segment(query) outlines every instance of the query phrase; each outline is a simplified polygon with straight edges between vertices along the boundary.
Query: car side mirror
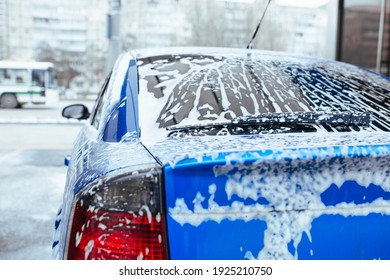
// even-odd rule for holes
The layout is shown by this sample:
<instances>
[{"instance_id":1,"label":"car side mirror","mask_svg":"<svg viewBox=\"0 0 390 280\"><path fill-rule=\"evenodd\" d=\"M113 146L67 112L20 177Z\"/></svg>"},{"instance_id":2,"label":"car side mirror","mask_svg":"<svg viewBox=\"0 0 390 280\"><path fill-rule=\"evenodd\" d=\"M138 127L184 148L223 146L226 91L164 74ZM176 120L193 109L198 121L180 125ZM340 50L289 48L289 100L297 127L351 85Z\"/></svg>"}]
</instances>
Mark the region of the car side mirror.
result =
<instances>
[{"instance_id":1,"label":"car side mirror","mask_svg":"<svg viewBox=\"0 0 390 280\"><path fill-rule=\"evenodd\" d=\"M66 106L62 111L62 116L69 119L70 118L74 119L83 120L88 119L90 115L88 108L85 105L81 104L74 104L72 105Z\"/></svg>"}]
</instances>

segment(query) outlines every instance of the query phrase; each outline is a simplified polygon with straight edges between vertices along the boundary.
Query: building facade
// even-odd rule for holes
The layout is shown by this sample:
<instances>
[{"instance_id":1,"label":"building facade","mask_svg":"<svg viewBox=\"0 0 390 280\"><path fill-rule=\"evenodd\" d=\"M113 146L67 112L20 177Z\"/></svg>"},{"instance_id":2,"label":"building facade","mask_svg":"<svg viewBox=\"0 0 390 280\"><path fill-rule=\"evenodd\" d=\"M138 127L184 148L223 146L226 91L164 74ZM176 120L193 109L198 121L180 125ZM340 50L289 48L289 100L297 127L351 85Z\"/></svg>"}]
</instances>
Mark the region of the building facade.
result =
<instances>
[{"instance_id":1,"label":"building facade","mask_svg":"<svg viewBox=\"0 0 390 280\"><path fill-rule=\"evenodd\" d=\"M0 1L0 60L6 57L6 43L5 39L7 30L5 22L6 3L5 1Z\"/></svg>"},{"instance_id":2,"label":"building facade","mask_svg":"<svg viewBox=\"0 0 390 280\"><path fill-rule=\"evenodd\" d=\"M101 58L106 51L107 45L104 35L107 6L106 1L96 0L89 1L85 0L37 0L33 1L21 0L1 0L0 5L0 37L2 42L0 48L0 59L15 60L44 60L56 63L60 76L59 85L66 88L71 87L77 92L81 92L92 87L95 91L97 86L93 78L97 76L88 72L88 76L84 74L87 65L93 68L100 67ZM92 81L88 81L90 75Z\"/></svg>"},{"instance_id":3,"label":"building facade","mask_svg":"<svg viewBox=\"0 0 390 280\"><path fill-rule=\"evenodd\" d=\"M58 70L62 73L60 85L65 88L70 87L76 92L85 94L97 92L108 70L107 61L110 45L107 35L107 17L113 0L0 0L0 59L17 60L51 60L58 65ZM122 50L176 46L209 46L246 48L267 4L268 0L116 0L120 5L120 44ZM254 48L306 54L334 59L336 55L337 21L341 0L312 0L318 4L309 7L295 6L299 1L274 0L270 4L256 39L253 43ZM378 20L380 10L357 7L345 7L344 22L338 23L344 26L342 39L343 45L341 59L365 67L374 61L378 37ZM390 15L388 11L386 18L383 59L389 62L389 21ZM365 0L346 0L346 2L361 2Z\"/></svg>"}]
</instances>

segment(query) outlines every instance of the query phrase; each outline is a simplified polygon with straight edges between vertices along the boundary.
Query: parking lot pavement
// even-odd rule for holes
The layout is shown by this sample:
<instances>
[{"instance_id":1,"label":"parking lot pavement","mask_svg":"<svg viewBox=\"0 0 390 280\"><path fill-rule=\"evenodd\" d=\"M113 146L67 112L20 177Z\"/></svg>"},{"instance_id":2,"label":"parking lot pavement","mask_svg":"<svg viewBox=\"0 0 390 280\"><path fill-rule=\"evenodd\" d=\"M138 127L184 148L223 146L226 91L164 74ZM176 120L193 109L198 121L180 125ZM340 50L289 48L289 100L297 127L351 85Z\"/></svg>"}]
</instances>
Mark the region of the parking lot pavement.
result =
<instances>
[{"instance_id":1,"label":"parking lot pavement","mask_svg":"<svg viewBox=\"0 0 390 280\"><path fill-rule=\"evenodd\" d=\"M4 124L0 125L0 210L0 259L21 260L50 259L54 220L61 203L64 188L67 168L63 165L65 155L69 154L72 148L72 144L81 127L80 125L49 124Z\"/></svg>"},{"instance_id":2,"label":"parking lot pavement","mask_svg":"<svg viewBox=\"0 0 390 280\"><path fill-rule=\"evenodd\" d=\"M51 258L51 246L55 216L60 206L65 183L67 169L64 165L64 157L71 152L74 140L85 121L67 120L61 117L62 110L65 106L76 103L85 105L91 110L95 101L85 100L68 100L58 102L50 106L28 106L18 109L0 109L0 242L0 260L39 260Z\"/></svg>"}]
</instances>

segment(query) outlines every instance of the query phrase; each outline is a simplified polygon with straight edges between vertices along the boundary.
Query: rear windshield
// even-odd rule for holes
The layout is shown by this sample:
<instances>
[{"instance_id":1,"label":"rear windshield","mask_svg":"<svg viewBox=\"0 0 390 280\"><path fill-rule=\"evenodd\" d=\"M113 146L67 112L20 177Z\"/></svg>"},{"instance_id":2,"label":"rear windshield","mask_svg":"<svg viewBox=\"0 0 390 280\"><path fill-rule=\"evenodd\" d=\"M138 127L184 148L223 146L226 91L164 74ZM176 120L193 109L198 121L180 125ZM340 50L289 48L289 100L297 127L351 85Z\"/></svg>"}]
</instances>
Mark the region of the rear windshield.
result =
<instances>
[{"instance_id":1,"label":"rear windshield","mask_svg":"<svg viewBox=\"0 0 390 280\"><path fill-rule=\"evenodd\" d=\"M178 125L190 125L228 122L237 117L252 116L268 113L317 112L349 112L362 113L369 112L371 116L371 128L390 132L390 82L382 77L350 65L313 59L307 59L303 61L293 57L282 59L278 57L265 55L261 56L222 57L193 55L163 56L139 59L140 87L140 108L141 124L157 126L163 128ZM145 120L142 119L145 114L149 116Z\"/></svg>"}]
</instances>

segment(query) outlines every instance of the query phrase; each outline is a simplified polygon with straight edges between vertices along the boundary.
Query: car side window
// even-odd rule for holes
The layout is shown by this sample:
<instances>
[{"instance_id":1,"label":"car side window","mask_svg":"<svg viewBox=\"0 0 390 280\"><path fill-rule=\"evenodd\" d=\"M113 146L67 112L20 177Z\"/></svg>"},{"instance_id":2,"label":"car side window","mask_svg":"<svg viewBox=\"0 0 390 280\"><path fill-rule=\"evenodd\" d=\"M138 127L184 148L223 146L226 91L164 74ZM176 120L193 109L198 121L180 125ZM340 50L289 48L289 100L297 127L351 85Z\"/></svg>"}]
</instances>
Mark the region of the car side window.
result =
<instances>
[{"instance_id":1,"label":"car side window","mask_svg":"<svg viewBox=\"0 0 390 280\"><path fill-rule=\"evenodd\" d=\"M107 91L108 85L110 78L111 73L110 73L103 84L103 85L98 96L94 110L92 114L91 123L91 125L95 127L97 130L99 127L99 126L101 118L103 106L103 100L105 95Z\"/></svg>"}]
</instances>

